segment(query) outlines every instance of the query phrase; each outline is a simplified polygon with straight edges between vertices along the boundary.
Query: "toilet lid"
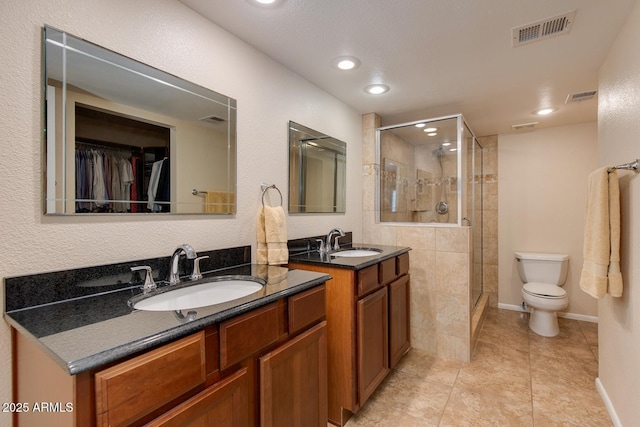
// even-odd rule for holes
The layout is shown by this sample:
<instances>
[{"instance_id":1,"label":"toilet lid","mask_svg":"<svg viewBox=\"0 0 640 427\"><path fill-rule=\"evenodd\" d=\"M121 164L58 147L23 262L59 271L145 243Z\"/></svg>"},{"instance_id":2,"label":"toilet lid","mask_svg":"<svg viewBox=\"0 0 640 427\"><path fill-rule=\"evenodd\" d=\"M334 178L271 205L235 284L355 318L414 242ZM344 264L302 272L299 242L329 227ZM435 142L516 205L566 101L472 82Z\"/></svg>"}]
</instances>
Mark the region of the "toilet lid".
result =
<instances>
[{"instance_id":1,"label":"toilet lid","mask_svg":"<svg viewBox=\"0 0 640 427\"><path fill-rule=\"evenodd\" d=\"M547 283L539 283L533 282L524 284L523 289L527 294L548 298L562 298L566 296L566 292L561 287Z\"/></svg>"}]
</instances>

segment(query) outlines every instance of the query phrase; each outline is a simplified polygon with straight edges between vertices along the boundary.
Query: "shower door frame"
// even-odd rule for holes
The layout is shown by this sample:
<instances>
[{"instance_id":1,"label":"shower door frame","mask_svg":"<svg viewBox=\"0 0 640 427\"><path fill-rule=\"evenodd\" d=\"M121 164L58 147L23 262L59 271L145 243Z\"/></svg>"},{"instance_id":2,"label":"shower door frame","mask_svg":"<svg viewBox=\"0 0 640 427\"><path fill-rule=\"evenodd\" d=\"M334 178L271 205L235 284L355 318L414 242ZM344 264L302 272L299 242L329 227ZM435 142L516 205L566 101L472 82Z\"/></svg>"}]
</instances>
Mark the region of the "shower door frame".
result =
<instances>
[{"instance_id":1,"label":"shower door frame","mask_svg":"<svg viewBox=\"0 0 640 427\"><path fill-rule=\"evenodd\" d=\"M475 141L475 136L466 123L462 114L450 115L420 120L376 128L375 141L375 150L377 173L375 188L374 202L376 207L375 212L375 218L376 224L399 225L405 225L409 224L418 226L439 227L462 227L463 215L462 215L464 203L462 199L462 188L465 178L462 157L462 130L464 125L470 132ZM380 135L382 131L409 126L415 126L416 124L442 121L451 119L457 119L456 146L458 155L456 156L457 180L456 186L457 208L457 221L444 223L406 222L381 222L382 201L381 198L381 189L382 162L380 149L381 145Z\"/></svg>"}]
</instances>

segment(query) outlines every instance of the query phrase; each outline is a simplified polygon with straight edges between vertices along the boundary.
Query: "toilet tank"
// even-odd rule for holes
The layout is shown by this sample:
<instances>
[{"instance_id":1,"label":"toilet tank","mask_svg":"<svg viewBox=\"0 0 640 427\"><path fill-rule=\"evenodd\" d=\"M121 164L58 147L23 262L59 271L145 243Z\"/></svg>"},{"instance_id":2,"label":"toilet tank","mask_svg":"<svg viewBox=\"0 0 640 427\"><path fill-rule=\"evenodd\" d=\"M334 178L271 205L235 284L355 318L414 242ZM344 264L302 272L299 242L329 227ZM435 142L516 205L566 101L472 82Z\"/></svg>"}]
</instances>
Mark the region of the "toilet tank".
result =
<instances>
[{"instance_id":1,"label":"toilet tank","mask_svg":"<svg viewBox=\"0 0 640 427\"><path fill-rule=\"evenodd\" d=\"M520 252L516 252L515 255L517 262L518 273L522 281L526 283L534 282L549 283L561 286L565 283L568 271L568 267L569 255L563 254L538 253Z\"/></svg>"}]
</instances>

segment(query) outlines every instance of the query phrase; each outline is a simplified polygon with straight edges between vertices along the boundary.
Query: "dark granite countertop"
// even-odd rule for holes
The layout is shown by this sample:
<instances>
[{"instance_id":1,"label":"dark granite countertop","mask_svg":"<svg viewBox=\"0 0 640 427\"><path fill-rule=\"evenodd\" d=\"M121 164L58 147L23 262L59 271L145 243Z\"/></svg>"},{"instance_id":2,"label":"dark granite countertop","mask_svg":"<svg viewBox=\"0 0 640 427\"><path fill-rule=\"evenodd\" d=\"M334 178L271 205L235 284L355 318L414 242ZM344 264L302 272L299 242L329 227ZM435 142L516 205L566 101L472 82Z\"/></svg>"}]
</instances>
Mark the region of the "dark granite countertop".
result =
<instances>
[{"instance_id":1,"label":"dark granite countertop","mask_svg":"<svg viewBox=\"0 0 640 427\"><path fill-rule=\"evenodd\" d=\"M204 279L219 275L240 275L260 277L268 283L259 291L250 295L230 302L188 310L191 320L184 319L187 314L170 311L140 311L129 307L128 300L142 292L139 286L132 286L126 283L119 287L102 293L12 310L5 312L5 319L22 334L31 339L56 362L72 375L98 367L104 364L185 336L198 331L209 325L217 323L267 304L286 296L295 294L323 283L331 277L324 274L284 268L253 265L244 265L207 274Z\"/></svg>"},{"instance_id":2,"label":"dark granite countertop","mask_svg":"<svg viewBox=\"0 0 640 427\"><path fill-rule=\"evenodd\" d=\"M365 268L385 260L408 252L412 249L408 247L402 247L367 244L352 243L341 248L341 250L356 249L370 249L379 251L379 254L370 256L360 257L339 257L333 256L334 251L327 254L321 254L316 250L294 254L289 257L289 262L294 262L320 265L357 270Z\"/></svg>"}]
</instances>

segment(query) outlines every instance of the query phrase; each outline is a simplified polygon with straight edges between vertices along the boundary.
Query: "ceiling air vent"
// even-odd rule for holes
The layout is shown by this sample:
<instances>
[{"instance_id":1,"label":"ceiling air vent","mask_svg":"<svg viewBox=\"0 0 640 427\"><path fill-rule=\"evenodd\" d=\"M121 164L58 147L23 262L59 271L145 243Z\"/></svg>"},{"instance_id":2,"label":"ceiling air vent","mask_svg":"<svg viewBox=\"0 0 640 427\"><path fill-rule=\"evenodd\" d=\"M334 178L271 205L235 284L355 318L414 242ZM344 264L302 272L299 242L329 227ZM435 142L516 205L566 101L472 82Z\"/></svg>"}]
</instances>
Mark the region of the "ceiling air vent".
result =
<instances>
[{"instance_id":1,"label":"ceiling air vent","mask_svg":"<svg viewBox=\"0 0 640 427\"><path fill-rule=\"evenodd\" d=\"M569 94L565 102L565 104L571 103L574 102L578 102L591 99L597 94L597 91L593 90L594 91L587 91L579 93Z\"/></svg>"},{"instance_id":2,"label":"ceiling air vent","mask_svg":"<svg viewBox=\"0 0 640 427\"><path fill-rule=\"evenodd\" d=\"M215 116L211 115L213 116L207 116L199 119L199 120L212 124L219 124L225 122L226 120L222 118Z\"/></svg>"},{"instance_id":3,"label":"ceiling air vent","mask_svg":"<svg viewBox=\"0 0 640 427\"><path fill-rule=\"evenodd\" d=\"M527 129L531 129L535 127L539 122L531 122L527 123L512 125L512 129L516 131L519 130Z\"/></svg>"},{"instance_id":4,"label":"ceiling air vent","mask_svg":"<svg viewBox=\"0 0 640 427\"><path fill-rule=\"evenodd\" d=\"M534 22L523 26L517 27L512 29L512 41L513 47L517 47L526 44L542 40L554 36L569 33L576 11L574 10L560 15Z\"/></svg>"}]
</instances>

